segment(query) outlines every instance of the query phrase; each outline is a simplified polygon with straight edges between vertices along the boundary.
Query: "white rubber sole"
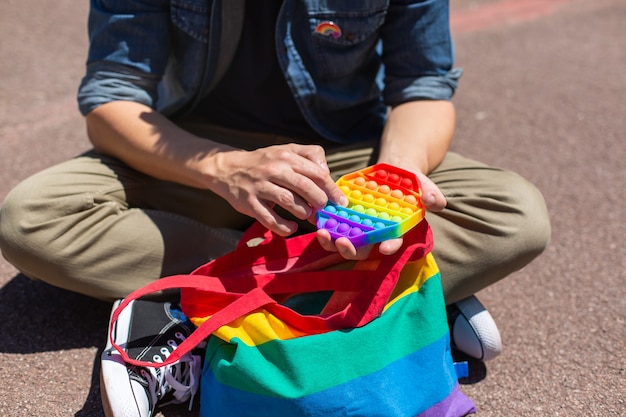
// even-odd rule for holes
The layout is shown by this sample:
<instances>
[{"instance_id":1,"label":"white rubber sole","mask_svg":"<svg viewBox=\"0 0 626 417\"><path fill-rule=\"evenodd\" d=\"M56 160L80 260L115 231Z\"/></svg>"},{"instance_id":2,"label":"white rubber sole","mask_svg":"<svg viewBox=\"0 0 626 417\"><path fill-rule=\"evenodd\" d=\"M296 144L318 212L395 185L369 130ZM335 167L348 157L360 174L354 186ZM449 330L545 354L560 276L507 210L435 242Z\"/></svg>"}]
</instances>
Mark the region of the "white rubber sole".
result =
<instances>
[{"instance_id":1,"label":"white rubber sole","mask_svg":"<svg viewBox=\"0 0 626 417\"><path fill-rule=\"evenodd\" d=\"M490 314L476 297L472 296L458 302L455 304L459 311L459 315L450 330L453 343L457 350L477 359L485 361L491 360L500 354L502 350L502 345L500 333L495 322Z\"/></svg>"},{"instance_id":2,"label":"white rubber sole","mask_svg":"<svg viewBox=\"0 0 626 417\"><path fill-rule=\"evenodd\" d=\"M106 417L151 417L150 404L144 387L129 377L127 365L117 351L112 348L107 332L107 340L106 347L101 356L100 389L104 413ZM132 305L128 305L120 315L117 322L118 328L127 328L131 317ZM122 347L127 343L127 335L114 333L114 337L117 344ZM121 301L114 302L112 312L118 306Z\"/></svg>"}]
</instances>

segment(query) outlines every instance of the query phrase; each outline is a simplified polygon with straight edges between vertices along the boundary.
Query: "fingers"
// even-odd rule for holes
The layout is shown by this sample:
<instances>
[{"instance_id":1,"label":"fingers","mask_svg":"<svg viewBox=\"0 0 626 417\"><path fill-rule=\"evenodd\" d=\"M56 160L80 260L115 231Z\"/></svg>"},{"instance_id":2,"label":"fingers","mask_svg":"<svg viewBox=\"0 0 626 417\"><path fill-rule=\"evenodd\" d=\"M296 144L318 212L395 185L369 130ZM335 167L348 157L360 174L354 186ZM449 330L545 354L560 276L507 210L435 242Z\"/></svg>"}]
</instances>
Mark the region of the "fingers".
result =
<instances>
[{"instance_id":1,"label":"fingers","mask_svg":"<svg viewBox=\"0 0 626 417\"><path fill-rule=\"evenodd\" d=\"M326 162L325 151L321 146L313 145L293 145L293 150L307 162L300 164L294 164L295 172L305 177L298 179L302 181L310 180L324 193L325 199L322 204L314 207L316 210L323 207L329 199L332 202L345 206L348 202L346 197L339 188L330 176L330 172ZM310 184L299 184L298 189L307 190L299 185L304 185L308 186Z\"/></svg>"},{"instance_id":2,"label":"fingers","mask_svg":"<svg viewBox=\"0 0 626 417\"><path fill-rule=\"evenodd\" d=\"M420 181L422 190L422 202L427 210L435 212L443 210L446 206L447 202L445 197L439 188L432 180L422 173L418 173L417 176Z\"/></svg>"},{"instance_id":3,"label":"fingers","mask_svg":"<svg viewBox=\"0 0 626 417\"><path fill-rule=\"evenodd\" d=\"M320 146L314 145L295 145L298 149L298 153L307 159L316 164L323 170L328 174L330 174L330 170L327 164L325 153L324 149Z\"/></svg>"},{"instance_id":4,"label":"fingers","mask_svg":"<svg viewBox=\"0 0 626 417\"><path fill-rule=\"evenodd\" d=\"M381 242L379 246L379 252L384 255L391 255L398 251L402 247L403 243L403 238L396 238L395 239L391 239Z\"/></svg>"},{"instance_id":5,"label":"fingers","mask_svg":"<svg viewBox=\"0 0 626 417\"><path fill-rule=\"evenodd\" d=\"M271 162L265 170L266 181L260 183L257 188L257 195L259 199L265 201L270 205L277 205L283 208L299 219L304 220L313 216L316 211L324 207L330 200L341 205L347 205L347 199L330 176L323 149L318 146L294 145L277 147L272 151L269 159ZM285 225L284 218L282 222L276 215L277 221ZM272 217L276 213L264 213ZM267 221L273 223L268 216Z\"/></svg>"},{"instance_id":6,"label":"fingers","mask_svg":"<svg viewBox=\"0 0 626 417\"><path fill-rule=\"evenodd\" d=\"M328 230L324 229L318 229L316 233L316 236L321 247L330 252L335 252L337 251L335 246L332 241L332 238Z\"/></svg>"},{"instance_id":7,"label":"fingers","mask_svg":"<svg viewBox=\"0 0 626 417\"><path fill-rule=\"evenodd\" d=\"M237 210L258 220L267 228L280 235L287 235L296 231L297 226L296 222L285 219L276 212L275 207L279 206L298 219L304 220L313 217L316 211L324 207L330 200L337 204L347 205L347 199L332 179L326 162L324 150L320 146L308 145L287 144L261 148L254 151L223 153L218 160L219 175L212 180L215 185L214 190L220 194Z\"/></svg>"},{"instance_id":8,"label":"fingers","mask_svg":"<svg viewBox=\"0 0 626 417\"><path fill-rule=\"evenodd\" d=\"M337 240L333 241L328 230L322 229L317 230L317 239L321 246L326 250L332 252L338 252L344 258L348 260L362 260L368 257L373 247L373 244L356 249L350 240L344 237L338 238Z\"/></svg>"},{"instance_id":9,"label":"fingers","mask_svg":"<svg viewBox=\"0 0 626 417\"><path fill-rule=\"evenodd\" d=\"M343 237L339 238L335 241L333 241L328 230L320 229L316 232L316 236L320 244L325 250L333 252L339 252L342 257L348 260L362 260L367 258L376 245L368 245L357 249L347 238ZM403 238L397 238L395 239L391 239L381 242L378 246L379 252L384 255L391 255L398 251L402 246L403 242Z\"/></svg>"},{"instance_id":10,"label":"fingers","mask_svg":"<svg viewBox=\"0 0 626 417\"><path fill-rule=\"evenodd\" d=\"M313 207L323 206L327 201L325 196L317 197L321 199L321 203L316 204L306 199L316 197L303 197L299 194L289 189L274 182L268 182L259 188L257 195L258 199L265 202L269 206L273 207L277 205L288 211L295 217L302 220L307 219L314 215L317 209ZM277 178L275 182L282 182L282 180Z\"/></svg>"},{"instance_id":11,"label":"fingers","mask_svg":"<svg viewBox=\"0 0 626 417\"><path fill-rule=\"evenodd\" d=\"M254 217L265 227L269 230L281 236L288 236L296 232L298 228L297 222L286 219L276 213L273 205L259 201L253 208L250 215Z\"/></svg>"}]
</instances>

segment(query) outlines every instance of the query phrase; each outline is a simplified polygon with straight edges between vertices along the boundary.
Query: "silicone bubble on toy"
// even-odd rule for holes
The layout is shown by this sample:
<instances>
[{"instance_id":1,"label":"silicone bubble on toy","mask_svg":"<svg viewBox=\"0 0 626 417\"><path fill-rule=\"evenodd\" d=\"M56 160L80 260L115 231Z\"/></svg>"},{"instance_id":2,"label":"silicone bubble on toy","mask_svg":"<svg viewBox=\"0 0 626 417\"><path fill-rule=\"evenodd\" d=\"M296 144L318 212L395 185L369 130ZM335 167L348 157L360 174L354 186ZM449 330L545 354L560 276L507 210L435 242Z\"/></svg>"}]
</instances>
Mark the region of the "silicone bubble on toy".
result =
<instances>
[{"instance_id":1,"label":"silicone bubble on toy","mask_svg":"<svg viewBox=\"0 0 626 417\"><path fill-rule=\"evenodd\" d=\"M424 217L425 211L421 201L421 190L420 183L415 174L387 164L377 164L343 176L336 182L349 200L348 206L344 207L330 203L317 213L317 228L328 230L333 239L344 237L348 238L355 247L359 247L402 236L421 221Z\"/></svg>"}]
</instances>

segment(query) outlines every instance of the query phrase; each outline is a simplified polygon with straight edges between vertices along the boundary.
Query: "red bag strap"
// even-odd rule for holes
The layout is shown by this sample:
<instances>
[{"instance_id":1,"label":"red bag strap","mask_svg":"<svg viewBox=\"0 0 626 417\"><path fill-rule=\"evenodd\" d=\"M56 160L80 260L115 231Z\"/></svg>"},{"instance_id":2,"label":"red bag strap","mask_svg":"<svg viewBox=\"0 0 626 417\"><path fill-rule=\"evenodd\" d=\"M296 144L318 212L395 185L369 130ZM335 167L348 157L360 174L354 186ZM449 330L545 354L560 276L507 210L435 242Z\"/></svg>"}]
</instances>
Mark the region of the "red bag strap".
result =
<instances>
[{"instance_id":1,"label":"red bag strap","mask_svg":"<svg viewBox=\"0 0 626 417\"><path fill-rule=\"evenodd\" d=\"M124 299L112 314L111 325L109 331L111 344L120 354L126 363L144 367L148 366L157 368L174 363L221 327L268 304L276 302L260 288L256 288L238 298L217 312L202 324L169 355L163 363L156 363L137 360L129 357L126 351L114 342L113 335L114 326L122 311L128 306L130 302L148 294L174 288L196 288L211 291L223 291L218 282L202 276L179 275L164 278L154 281L134 292Z\"/></svg>"},{"instance_id":2,"label":"red bag strap","mask_svg":"<svg viewBox=\"0 0 626 417\"><path fill-rule=\"evenodd\" d=\"M216 276L239 276L244 277L255 274L281 273L287 271L320 270L346 261L338 253L326 251L319 243L315 233L311 233L287 238L273 234L256 221L245 233L236 249L229 253L197 268L192 274ZM405 246L417 242L422 243L424 251L415 254L413 258L418 258L432 249L432 238L426 221L423 221L404 235ZM374 249L368 260L387 258ZM256 246L247 247L246 243L257 238L261 239ZM353 269L363 269L357 264Z\"/></svg>"},{"instance_id":3,"label":"red bag strap","mask_svg":"<svg viewBox=\"0 0 626 417\"><path fill-rule=\"evenodd\" d=\"M200 272L205 275L218 278L227 292L241 294L245 293L256 287L263 287L266 293L274 295L283 295L321 291L355 292L350 297L350 303L343 309L319 316L301 316L294 312L282 311L279 306L272 306L284 321L303 331L313 331L317 329L341 329L360 326L370 321L381 313L398 280L401 270L409 260L421 258L432 249L432 235L426 222L423 222L406 234L404 247L392 255L384 256L377 254L378 265L375 270L358 269L367 262L358 263L354 269L339 271L320 270L308 271L287 269L287 273L282 270L275 274L260 274L254 270L254 265L237 265L235 274L219 265L222 259L218 259L204 266ZM224 297L214 295L198 289L190 288L181 292L181 305L185 314L191 317L206 317L213 314L224 305ZM246 251L246 247L240 247L236 251ZM237 256L233 252L226 257Z\"/></svg>"},{"instance_id":4,"label":"red bag strap","mask_svg":"<svg viewBox=\"0 0 626 417\"><path fill-rule=\"evenodd\" d=\"M111 342L126 362L133 365L159 367L174 363L222 326L230 323L262 307L272 310L298 327L314 332L351 327L358 327L370 321L381 313L388 298L395 286L403 266L412 259L421 258L432 249L432 237L428 224L424 221L406 234L403 248L392 255L379 257L380 261L376 270L320 271L301 271L272 274L228 275L221 277L202 275L197 272L216 272L215 265L221 262L219 258L200 268L190 275L178 275L159 279L129 294L112 314L110 336ZM200 326L162 363L153 363L132 359L113 339L113 328L122 311L133 301L146 295L169 289L181 289L181 299L186 299L187 308L182 308L188 316L210 317ZM354 300L341 311L326 316L303 316L276 302L269 294L307 293L326 290L359 291ZM238 254L250 249L240 244L234 252L224 256L240 259ZM268 239L281 244L293 240L272 236ZM313 236L309 236L294 245L288 243L284 246L296 247L304 242L312 242ZM309 254L318 252L318 248L307 243L302 251L310 250ZM212 296L217 302L206 302ZM324 251L323 256L327 256L328 252Z\"/></svg>"}]
</instances>

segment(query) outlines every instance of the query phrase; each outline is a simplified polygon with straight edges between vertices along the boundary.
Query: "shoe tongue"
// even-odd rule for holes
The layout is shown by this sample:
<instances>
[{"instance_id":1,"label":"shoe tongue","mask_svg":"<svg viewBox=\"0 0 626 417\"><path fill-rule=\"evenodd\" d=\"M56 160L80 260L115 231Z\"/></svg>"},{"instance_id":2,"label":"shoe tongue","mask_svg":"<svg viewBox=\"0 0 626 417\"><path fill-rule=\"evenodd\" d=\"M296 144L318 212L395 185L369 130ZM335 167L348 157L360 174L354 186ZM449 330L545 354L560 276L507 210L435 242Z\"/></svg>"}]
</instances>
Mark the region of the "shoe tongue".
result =
<instances>
[{"instance_id":1,"label":"shoe tongue","mask_svg":"<svg viewBox=\"0 0 626 417\"><path fill-rule=\"evenodd\" d=\"M191 332L191 328L179 317L175 318L172 313L171 303L157 303L141 300L137 300L134 304L132 319L130 325L128 341L126 347L126 351L131 358L151 362L164 361L173 350L175 345L179 345Z\"/></svg>"}]
</instances>

